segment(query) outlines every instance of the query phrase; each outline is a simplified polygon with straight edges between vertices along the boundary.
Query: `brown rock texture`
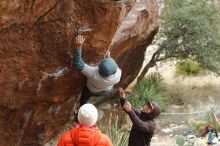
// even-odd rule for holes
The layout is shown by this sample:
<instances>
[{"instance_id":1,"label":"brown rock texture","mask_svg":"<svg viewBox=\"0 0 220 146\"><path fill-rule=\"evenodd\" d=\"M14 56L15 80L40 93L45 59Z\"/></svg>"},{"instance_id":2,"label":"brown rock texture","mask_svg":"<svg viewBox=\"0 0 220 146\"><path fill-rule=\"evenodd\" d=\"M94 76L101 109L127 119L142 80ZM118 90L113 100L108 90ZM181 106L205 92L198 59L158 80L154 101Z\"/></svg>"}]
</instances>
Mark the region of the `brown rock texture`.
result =
<instances>
[{"instance_id":1,"label":"brown rock texture","mask_svg":"<svg viewBox=\"0 0 220 146\"><path fill-rule=\"evenodd\" d=\"M156 2L153 0L134 1L136 0L64 0L0 0L0 89L0 146L35 146L44 144L58 133L69 119L73 110L73 106L84 85L85 77L81 73L76 70L72 64L72 53L74 50L73 38L79 33L83 34L86 38L83 53L83 57L86 62L96 63L101 60L106 52L106 48L110 47L112 53L112 57L116 59L123 71L122 79L119 85L126 87L137 75L143 62L146 47L152 40L158 29L158 15Z\"/></svg>"},{"instance_id":2,"label":"brown rock texture","mask_svg":"<svg viewBox=\"0 0 220 146\"><path fill-rule=\"evenodd\" d=\"M112 47L112 51L117 59L123 71L122 78L120 82L121 87L126 87L133 81L140 71L140 68L141 70L145 55L146 47L151 43L159 29L158 15L158 8L157 1L151 0L137 0L137 1L120 26L115 35L110 46L111 49ZM122 55L125 54L127 55Z\"/></svg>"}]
</instances>

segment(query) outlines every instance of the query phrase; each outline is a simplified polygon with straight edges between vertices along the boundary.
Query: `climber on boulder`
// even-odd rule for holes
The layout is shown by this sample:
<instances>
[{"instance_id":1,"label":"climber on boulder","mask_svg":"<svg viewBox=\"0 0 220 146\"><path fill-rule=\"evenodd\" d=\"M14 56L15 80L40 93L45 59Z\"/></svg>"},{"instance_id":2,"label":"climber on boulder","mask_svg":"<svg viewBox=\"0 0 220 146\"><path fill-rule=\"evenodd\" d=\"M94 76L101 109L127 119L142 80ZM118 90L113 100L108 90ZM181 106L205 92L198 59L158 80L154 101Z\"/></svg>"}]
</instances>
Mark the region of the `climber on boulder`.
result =
<instances>
[{"instance_id":1,"label":"climber on boulder","mask_svg":"<svg viewBox=\"0 0 220 146\"><path fill-rule=\"evenodd\" d=\"M93 66L86 64L83 60L81 56L83 43L84 43L85 39L82 35L78 35L76 38L76 49L74 53L73 60L74 63L76 68L82 72L87 78L87 82L85 87L82 92L80 100L80 106L88 102L89 98L93 96L103 96L107 95L112 92L113 88L114 85L120 81L121 75L121 70L118 66L114 59L110 57L110 52L107 52L106 58L101 61L98 66Z\"/></svg>"}]
</instances>

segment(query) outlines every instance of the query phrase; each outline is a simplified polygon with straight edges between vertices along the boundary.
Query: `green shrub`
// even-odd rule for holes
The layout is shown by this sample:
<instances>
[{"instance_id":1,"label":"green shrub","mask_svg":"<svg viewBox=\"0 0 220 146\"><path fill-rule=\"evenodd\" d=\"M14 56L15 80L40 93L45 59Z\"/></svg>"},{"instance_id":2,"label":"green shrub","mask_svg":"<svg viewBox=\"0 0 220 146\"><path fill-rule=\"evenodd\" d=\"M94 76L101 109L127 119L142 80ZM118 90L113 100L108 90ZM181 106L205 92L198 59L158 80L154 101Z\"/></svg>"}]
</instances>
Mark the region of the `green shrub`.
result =
<instances>
[{"instance_id":1,"label":"green shrub","mask_svg":"<svg viewBox=\"0 0 220 146\"><path fill-rule=\"evenodd\" d=\"M187 59L185 60L184 60L180 62L176 65L176 74L181 75L195 75L193 76L199 75L203 73L204 73L204 71L200 65L200 64L194 61Z\"/></svg>"},{"instance_id":2,"label":"green shrub","mask_svg":"<svg viewBox=\"0 0 220 146\"><path fill-rule=\"evenodd\" d=\"M194 130L198 132L202 129L206 127L208 125L213 125L213 122L211 118L209 118L205 121L203 121L193 120L189 121L189 123Z\"/></svg>"},{"instance_id":3,"label":"green shrub","mask_svg":"<svg viewBox=\"0 0 220 146\"><path fill-rule=\"evenodd\" d=\"M114 115L113 117L112 112L109 117L106 121L105 120L103 124L98 126L101 130L104 133L108 135L112 142L114 146L126 146L128 145L128 141L129 131L125 128L120 128L119 123L118 115Z\"/></svg>"},{"instance_id":4,"label":"green shrub","mask_svg":"<svg viewBox=\"0 0 220 146\"><path fill-rule=\"evenodd\" d=\"M146 105L147 98L149 101L153 101L157 103L158 103L162 110L163 111L165 111L167 109L168 105L167 97L166 99L162 94L165 90L165 84L163 83L163 79L161 75L157 73L151 73L138 84L135 86L133 91L128 97L132 104L133 105L138 108L140 108Z\"/></svg>"},{"instance_id":5,"label":"green shrub","mask_svg":"<svg viewBox=\"0 0 220 146\"><path fill-rule=\"evenodd\" d=\"M193 121L195 122L191 123L192 128L196 131L198 132L210 123L206 121Z\"/></svg>"}]
</instances>

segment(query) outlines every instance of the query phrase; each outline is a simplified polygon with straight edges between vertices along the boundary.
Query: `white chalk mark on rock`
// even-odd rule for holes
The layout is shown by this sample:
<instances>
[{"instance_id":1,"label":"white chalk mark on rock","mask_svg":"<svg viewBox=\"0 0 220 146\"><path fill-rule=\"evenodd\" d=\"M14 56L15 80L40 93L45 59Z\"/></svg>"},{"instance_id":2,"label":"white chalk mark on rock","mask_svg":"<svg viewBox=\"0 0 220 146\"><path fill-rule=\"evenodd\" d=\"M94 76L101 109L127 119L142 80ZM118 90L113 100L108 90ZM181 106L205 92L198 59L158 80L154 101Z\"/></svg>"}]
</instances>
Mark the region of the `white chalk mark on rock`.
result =
<instances>
[{"instance_id":1,"label":"white chalk mark on rock","mask_svg":"<svg viewBox=\"0 0 220 146\"><path fill-rule=\"evenodd\" d=\"M28 79L29 78L25 78L25 80L19 82L18 84L19 90L21 90L23 86Z\"/></svg>"},{"instance_id":2,"label":"white chalk mark on rock","mask_svg":"<svg viewBox=\"0 0 220 146\"><path fill-rule=\"evenodd\" d=\"M60 77L63 77L65 73L67 73L69 71L68 67L65 67L63 68L51 73L42 72L43 75L38 84L37 92L38 90L39 92L42 86L42 83L45 79L50 78L52 77L56 79Z\"/></svg>"}]
</instances>

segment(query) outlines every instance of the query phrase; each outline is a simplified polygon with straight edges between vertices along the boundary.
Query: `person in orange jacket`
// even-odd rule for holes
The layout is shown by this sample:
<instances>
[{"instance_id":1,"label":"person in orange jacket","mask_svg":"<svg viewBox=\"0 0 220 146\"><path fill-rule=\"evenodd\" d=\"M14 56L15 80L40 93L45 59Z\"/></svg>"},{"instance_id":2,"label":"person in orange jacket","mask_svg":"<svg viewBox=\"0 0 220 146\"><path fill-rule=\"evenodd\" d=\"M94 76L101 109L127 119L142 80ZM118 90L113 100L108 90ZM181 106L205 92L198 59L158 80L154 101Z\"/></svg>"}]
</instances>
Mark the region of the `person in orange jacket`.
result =
<instances>
[{"instance_id":1,"label":"person in orange jacket","mask_svg":"<svg viewBox=\"0 0 220 146\"><path fill-rule=\"evenodd\" d=\"M98 114L97 110L94 105L90 104L85 104L79 108L78 117L79 124L78 124L73 128L69 131L63 134L59 141L57 146L113 146L111 141L108 136L102 133L95 124L96 124L98 116Z\"/></svg>"}]
</instances>

